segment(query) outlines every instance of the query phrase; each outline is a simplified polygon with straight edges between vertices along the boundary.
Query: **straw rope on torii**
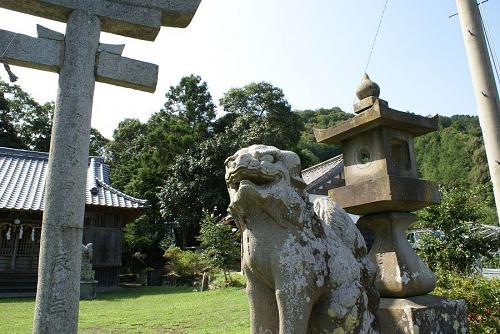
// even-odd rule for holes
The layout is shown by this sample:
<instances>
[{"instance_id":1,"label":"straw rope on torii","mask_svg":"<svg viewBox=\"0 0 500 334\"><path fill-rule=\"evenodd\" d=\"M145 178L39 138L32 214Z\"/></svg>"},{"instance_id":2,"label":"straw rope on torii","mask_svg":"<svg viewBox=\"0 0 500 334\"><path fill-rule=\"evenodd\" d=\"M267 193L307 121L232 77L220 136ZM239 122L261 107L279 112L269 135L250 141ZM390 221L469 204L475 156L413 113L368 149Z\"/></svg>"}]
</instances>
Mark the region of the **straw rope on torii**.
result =
<instances>
[{"instance_id":1,"label":"straw rope on torii","mask_svg":"<svg viewBox=\"0 0 500 334\"><path fill-rule=\"evenodd\" d=\"M99 39L101 31L144 40L155 40L161 26L187 27L202 0L0 0L0 7L67 23L65 35L39 26L37 38L0 29L0 53L3 57L0 62L20 66L59 73L59 84L53 121L45 197L46 203L43 218L37 293L33 330L34 333L76 333L78 321L82 232L84 216L86 171L89 147L90 127L94 88L97 81L153 93L157 85L158 66L120 56L124 46L100 44Z\"/></svg>"}]
</instances>

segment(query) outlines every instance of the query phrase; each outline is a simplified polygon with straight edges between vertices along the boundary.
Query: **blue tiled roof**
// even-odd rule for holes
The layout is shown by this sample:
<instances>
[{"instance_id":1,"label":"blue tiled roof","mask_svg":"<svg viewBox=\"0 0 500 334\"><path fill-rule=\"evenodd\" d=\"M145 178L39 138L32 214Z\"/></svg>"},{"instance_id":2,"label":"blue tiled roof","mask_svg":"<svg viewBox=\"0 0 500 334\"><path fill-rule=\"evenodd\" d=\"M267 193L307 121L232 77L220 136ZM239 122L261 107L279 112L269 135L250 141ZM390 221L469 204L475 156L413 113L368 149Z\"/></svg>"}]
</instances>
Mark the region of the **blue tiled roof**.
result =
<instances>
[{"instance_id":1,"label":"blue tiled roof","mask_svg":"<svg viewBox=\"0 0 500 334\"><path fill-rule=\"evenodd\" d=\"M322 182L326 178L338 175L343 169L343 155L341 154L318 164L303 170L302 171L302 177L308 186L312 185L316 185Z\"/></svg>"},{"instance_id":2,"label":"blue tiled roof","mask_svg":"<svg viewBox=\"0 0 500 334\"><path fill-rule=\"evenodd\" d=\"M44 210L44 194L48 160L48 153L23 150L0 147L0 209L35 210ZM86 198L86 204L90 205L134 209L140 209L148 206L147 201L132 197L116 189L109 185L109 167L101 157L90 157L87 175Z\"/></svg>"}]
</instances>

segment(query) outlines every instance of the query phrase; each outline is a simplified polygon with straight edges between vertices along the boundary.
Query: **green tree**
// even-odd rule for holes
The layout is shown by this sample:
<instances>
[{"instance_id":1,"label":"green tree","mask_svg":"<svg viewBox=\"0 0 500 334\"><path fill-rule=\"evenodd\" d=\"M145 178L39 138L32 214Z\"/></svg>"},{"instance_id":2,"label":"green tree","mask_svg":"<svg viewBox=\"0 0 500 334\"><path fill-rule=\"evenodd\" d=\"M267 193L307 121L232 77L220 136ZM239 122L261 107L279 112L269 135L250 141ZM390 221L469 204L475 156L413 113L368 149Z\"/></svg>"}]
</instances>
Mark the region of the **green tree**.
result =
<instances>
[{"instance_id":1,"label":"green tree","mask_svg":"<svg viewBox=\"0 0 500 334\"><path fill-rule=\"evenodd\" d=\"M146 124L146 131L144 137L144 145L140 153L141 159L139 168L135 170L136 176L128 186L134 193L139 194L149 200L155 213L155 216L159 217L157 194L158 188L163 184L168 173L168 169L178 155L183 154L191 147L205 137L206 133L197 132L200 128L193 129L184 118L161 111L152 116Z\"/></svg>"},{"instance_id":2,"label":"green tree","mask_svg":"<svg viewBox=\"0 0 500 334\"><path fill-rule=\"evenodd\" d=\"M354 116L343 111L337 107L329 109L324 108L313 110L295 111L304 125L304 129L301 133L300 139L295 152L300 156L303 168L306 168L338 155L341 154L341 150L339 146L317 143L313 131L314 128L327 128Z\"/></svg>"},{"instance_id":3,"label":"green tree","mask_svg":"<svg viewBox=\"0 0 500 334\"><path fill-rule=\"evenodd\" d=\"M471 274L479 257L491 257L490 253L497 250L494 242L488 242L481 232L481 222L484 216L486 206L482 200L482 196L485 186L467 187L461 186L441 189L442 197L439 205L429 207L418 212L420 226L442 231L444 236L438 237L430 234L425 236L420 246L419 254L433 270L445 270Z\"/></svg>"},{"instance_id":4,"label":"green tree","mask_svg":"<svg viewBox=\"0 0 500 334\"><path fill-rule=\"evenodd\" d=\"M415 142L416 157L420 172L423 178L448 186L464 185L487 184L490 182L486 157L483 140L478 118L474 116L460 115L449 117L440 116L439 120L439 130L417 138Z\"/></svg>"},{"instance_id":5,"label":"green tree","mask_svg":"<svg viewBox=\"0 0 500 334\"><path fill-rule=\"evenodd\" d=\"M496 212L492 187L490 179L485 149L478 117L465 115L456 115L451 117L439 116L439 130L415 139L415 150L418 167L422 178L433 181L446 187L469 186L484 185L481 195L481 199L488 207L482 221L487 224L498 224L498 218Z\"/></svg>"},{"instance_id":6,"label":"green tree","mask_svg":"<svg viewBox=\"0 0 500 334\"><path fill-rule=\"evenodd\" d=\"M111 183L115 187L133 196L140 198L145 198L145 194L140 191L138 184L143 184L138 172L143 166L147 157L144 153L146 144L147 128L147 124L142 123L136 119L124 119L118 126L113 133L113 138L108 145L106 154L110 165L110 175ZM158 246L159 242L163 239L166 229L164 225L155 215L154 209L150 208L142 215L127 225L124 230L124 247L126 258L130 264L140 255L142 265L153 267L157 266L161 259L163 253Z\"/></svg>"},{"instance_id":7,"label":"green tree","mask_svg":"<svg viewBox=\"0 0 500 334\"><path fill-rule=\"evenodd\" d=\"M129 263L129 268L132 268L132 263L141 264L142 270L148 267L155 268L163 267L164 262L164 257L163 259L164 250L161 246L161 242L165 239L165 235L167 235L167 229L166 225L160 222L155 222L153 218L150 217L150 212L147 212L126 225L124 229L124 241L123 245L124 255L124 263ZM138 262L133 260L139 260Z\"/></svg>"},{"instance_id":8,"label":"green tree","mask_svg":"<svg viewBox=\"0 0 500 334\"><path fill-rule=\"evenodd\" d=\"M108 146L108 158L110 165L110 175L111 183L117 188L135 196L140 196L141 194L137 193L129 186L137 176L137 171L140 167L142 162L142 152L145 145L145 139L146 125L142 123L137 119L125 119L119 123L118 127L114 130L112 139Z\"/></svg>"},{"instance_id":9,"label":"green tree","mask_svg":"<svg viewBox=\"0 0 500 334\"><path fill-rule=\"evenodd\" d=\"M223 133L219 133L190 149L184 154L177 156L174 163L170 167L166 175L165 183L159 194L161 208L165 219L176 223L178 229L183 229L183 245L190 241L185 239L187 231L194 236L198 231L200 219L205 208L218 207L222 214L229 203L224 177L225 171L224 161L227 157L235 153L238 149L254 144L265 143L269 145L275 145L275 139L266 122L247 114L241 116Z\"/></svg>"},{"instance_id":10,"label":"green tree","mask_svg":"<svg viewBox=\"0 0 500 334\"><path fill-rule=\"evenodd\" d=\"M28 149L37 151L48 152L50 148L52 121L55 107L54 103L49 102L42 105L36 101L26 92L20 87L16 85L6 83L0 80L0 126L5 135L0 144L7 147ZM91 129L90 148L91 155L101 155L107 143L106 138L99 133L97 129Z\"/></svg>"},{"instance_id":11,"label":"green tree","mask_svg":"<svg viewBox=\"0 0 500 334\"><path fill-rule=\"evenodd\" d=\"M103 136L97 129L93 128L91 128L90 136L90 140L89 155L94 156L106 156L107 145L108 146L110 142L110 140Z\"/></svg>"},{"instance_id":12,"label":"green tree","mask_svg":"<svg viewBox=\"0 0 500 334\"><path fill-rule=\"evenodd\" d=\"M17 132L13 123L14 120L9 107L8 102L5 98L3 92L0 91L0 146L4 147L17 148L25 148Z\"/></svg>"},{"instance_id":13,"label":"green tree","mask_svg":"<svg viewBox=\"0 0 500 334\"><path fill-rule=\"evenodd\" d=\"M170 167L178 156L186 154L186 151L210 136L213 120L215 116L215 107L211 99L207 84L198 76L193 75L182 78L178 85L170 87L166 95L167 99L162 110L153 114L145 124L133 118L123 121L115 131L111 142L108 146L108 153L111 163L111 176L113 184L134 196L147 199L150 204L147 214L146 227L127 229L126 234L130 245L141 245L141 247L134 247L133 251L147 252L149 257L161 250L159 244L165 237L167 232L164 224L165 220L160 214L157 194L160 187L170 175ZM148 230L147 234L155 236L145 239L139 234L144 233L144 229Z\"/></svg>"},{"instance_id":14,"label":"green tree","mask_svg":"<svg viewBox=\"0 0 500 334\"><path fill-rule=\"evenodd\" d=\"M240 258L240 237L236 230L233 230L233 226L230 225L228 220L224 220L219 216L212 212L205 211L201 224L200 234L198 238L204 253L208 259L210 266L214 269L222 270L224 274L225 283L228 284L231 282L231 277L228 270L236 264Z\"/></svg>"},{"instance_id":15,"label":"green tree","mask_svg":"<svg viewBox=\"0 0 500 334\"><path fill-rule=\"evenodd\" d=\"M7 102L9 111L11 116L11 120L20 140L25 148L39 151L48 152L50 145L50 138L54 105L53 103L48 103L41 105L36 101L26 92L17 85L10 84L0 81L0 91L3 92Z\"/></svg>"},{"instance_id":16,"label":"green tree","mask_svg":"<svg viewBox=\"0 0 500 334\"><path fill-rule=\"evenodd\" d=\"M125 137L117 136L111 146L112 150L115 154L125 146L130 145L125 158L129 160L126 170L122 169L120 173L128 179L125 189L133 194L148 199L151 205L152 217L156 220L160 220L157 196L158 187L162 185L168 172L168 168L173 162L176 156L184 153L194 145L208 137L210 128L215 115L215 107L211 99L207 84L198 76L191 75L181 79L178 85L170 87L166 95L167 99L164 109L152 115L146 124L142 125L136 120L125 125L119 130L124 130ZM131 133L127 130L140 131L140 133Z\"/></svg>"},{"instance_id":17,"label":"green tree","mask_svg":"<svg viewBox=\"0 0 500 334\"><path fill-rule=\"evenodd\" d=\"M259 120L264 123L262 126L266 127L273 133L275 145L282 149L290 149L294 147L299 140L303 125L296 113L292 112L291 107L281 89L266 82L260 82L258 83L252 83L241 88L233 88L226 92L220 100L220 104L224 111L230 114L240 115L245 114L255 116L255 120ZM268 144L265 141L261 144Z\"/></svg>"},{"instance_id":18,"label":"green tree","mask_svg":"<svg viewBox=\"0 0 500 334\"><path fill-rule=\"evenodd\" d=\"M476 142L475 137L458 131L454 128L446 128L441 130L416 139L416 153L420 172L424 178L446 185L452 186L468 184L474 180L469 180L474 162L471 158L476 150Z\"/></svg>"},{"instance_id":19,"label":"green tree","mask_svg":"<svg viewBox=\"0 0 500 334\"><path fill-rule=\"evenodd\" d=\"M184 154L178 155L173 164L167 169L165 182L158 195L162 214L167 221L175 223L178 236L182 236L182 245L186 245L197 241L192 237L198 233L200 221L205 208L219 207L218 215L224 213L229 201L224 178L225 171L224 162L227 157L235 153L239 149L254 144L263 144L275 146L284 149L292 149L297 142L302 127L298 116L292 112L288 103L284 98L282 91L267 84L252 84L250 91L247 86L241 89L231 89L221 101L225 109L228 102L228 113L214 124L216 131L212 136L192 147ZM258 94L268 96L267 101L261 103L253 109L248 105L254 105L253 102L244 103L245 97L253 101L260 100L254 96ZM288 129L278 130L288 124L296 124L295 130ZM234 105L245 105L244 111L238 111ZM273 96L277 101L271 101L269 96ZM254 91L255 87L260 87L258 93Z\"/></svg>"},{"instance_id":20,"label":"green tree","mask_svg":"<svg viewBox=\"0 0 500 334\"><path fill-rule=\"evenodd\" d=\"M202 81L201 77L192 74L182 78L178 85L170 87L166 95L167 100L164 106L163 111L173 115L177 115L187 121L188 125L196 132L206 132L211 125L216 116L214 104L206 82Z\"/></svg>"}]
</instances>

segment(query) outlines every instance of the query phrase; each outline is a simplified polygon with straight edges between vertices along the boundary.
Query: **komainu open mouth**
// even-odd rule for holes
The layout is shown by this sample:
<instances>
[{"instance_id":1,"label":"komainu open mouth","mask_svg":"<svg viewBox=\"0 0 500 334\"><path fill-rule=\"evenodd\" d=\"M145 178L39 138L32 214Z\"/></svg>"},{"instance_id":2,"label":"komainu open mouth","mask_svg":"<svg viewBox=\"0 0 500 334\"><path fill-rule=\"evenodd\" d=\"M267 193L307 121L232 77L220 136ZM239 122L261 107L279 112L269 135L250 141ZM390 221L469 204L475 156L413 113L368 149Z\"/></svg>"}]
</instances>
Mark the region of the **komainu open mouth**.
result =
<instances>
[{"instance_id":1,"label":"komainu open mouth","mask_svg":"<svg viewBox=\"0 0 500 334\"><path fill-rule=\"evenodd\" d=\"M243 167L241 167L230 173L227 182L230 188L238 191L242 183L248 182L255 185L259 186L263 186L268 185L273 183L279 179L279 173L272 175L267 174L263 173L260 169L250 169Z\"/></svg>"}]
</instances>

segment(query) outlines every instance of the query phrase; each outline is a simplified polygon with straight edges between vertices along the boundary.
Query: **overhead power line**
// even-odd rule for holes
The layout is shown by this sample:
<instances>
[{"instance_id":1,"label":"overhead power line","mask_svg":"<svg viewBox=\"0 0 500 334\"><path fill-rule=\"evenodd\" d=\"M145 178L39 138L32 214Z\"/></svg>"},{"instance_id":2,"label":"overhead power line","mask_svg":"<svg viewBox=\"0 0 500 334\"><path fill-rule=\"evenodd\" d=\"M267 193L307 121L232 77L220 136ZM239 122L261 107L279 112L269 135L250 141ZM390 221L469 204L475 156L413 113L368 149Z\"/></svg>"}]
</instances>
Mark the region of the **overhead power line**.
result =
<instances>
[{"instance_id":1,"label":"overhead power line","mask_svg":"<svg viewBox=\"0 0 500 334\"><path fill-rule=\"evenodd\" d=\"M496 51L496 50L489 26L487 20L486 16L484 13L483 7L481 6L485 1L479 3L478 6L480 12L481 22L482 28L485 35L486 41L488 48L492 61L496 76L497 81L500 85L499 66L498 57Z\"/></svg>"},{"instance_id":2,"label":"overhead power line","mask_svg":"<svg viewBox=\"0 0 500 334\"><path fill-rule=\"evenodd\" d=\"M374 37L372 45L370 51L367 61L364 71L366 74L367 69L368 69L375 46L381 27L386 10L389 0L386 0L385 4L382 11L379 21L375 36Z\"/></svg>"},{"instance_id":3,"label":"overhead power line","mask_svg":"<svg viewBox=\"0 0 500 334\"><path fill-rule=\"evenodd\" d=\"M386 0L382 11L380 17L375 35L371 46L369 54L363 74L365 74L367 71L373 54L377 39L378 39L379 34L385 14L389 0ZM356 96L355 96L352 104L354 104L356 100ZM362 78L360 82L361 84L362 80Z\"/></svg>"}]
</instances>

